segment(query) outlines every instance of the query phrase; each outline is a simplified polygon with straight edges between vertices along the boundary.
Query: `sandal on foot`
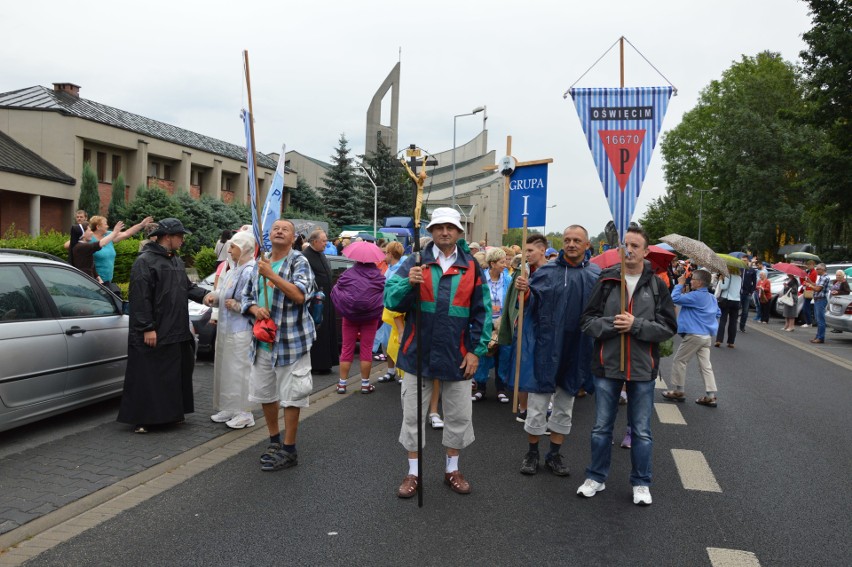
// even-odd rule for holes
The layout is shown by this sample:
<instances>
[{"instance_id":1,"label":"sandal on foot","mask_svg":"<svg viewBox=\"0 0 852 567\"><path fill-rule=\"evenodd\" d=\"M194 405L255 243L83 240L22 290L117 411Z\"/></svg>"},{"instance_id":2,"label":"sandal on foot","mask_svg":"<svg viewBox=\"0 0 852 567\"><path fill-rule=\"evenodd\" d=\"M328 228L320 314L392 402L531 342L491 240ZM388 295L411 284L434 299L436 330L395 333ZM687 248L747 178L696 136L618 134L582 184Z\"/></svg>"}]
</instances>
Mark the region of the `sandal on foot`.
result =
<instances>
[{"instance_id":1,"label":"sandal on foot","mask_svg":"<svg viewBox=\"0 0 852 567\"><path fill-rule=\"evenodd\" d=\"M409 474L404 479L398 490L397 494L399 498L403 498L405 499L413 497L417 491L419 483L419 478L415 475Z\"/></svg>"},{"instance_id":2,"label":"sandal on foot","mask_svg":"<svg viewBox=\"0 0 852 567\"><path fill-rule=\"evenodd\" d=\"M508 403L511 401L510 400L506 394L502 392L499 392L497 396L499 402L504 403Z\"/></svg>"},{"instance_id":3,"label":"sandal on foot","mask_svg":"<svg viewBox=\"0 0 852 567\"><path fill-rule=\"evenodd\" d=\"M291 453L284 451L283 448L269 455L271 456L262 462L261 467L261 471L271 472L293 467L298 465L298 456L296 452Z\"/></svg>"},{"instance_id":4,"label":"sandal on foot","mask_svg":"<svg viewBox=\"0 0 852 567\"><path fill-rule=\"evenodd\" d=\"M695 401L695 403L709 407L717 407L717 401L715 397L703 396Z\"/></svg>"},{"instance_id":5,"label":"sandal on foot","mask_svg":"<svg viewBox=\"0 0 852 567\"><path fill-rule=\"evenodd\" d=\"M483 394L484 393L476 391L478 392L474 392L471 396L471 400L474 402L480 401L485 398Z\"/></svg>"},{"instance_id":6,"label":"sandal on foot","mask_svg":"<svg viewBox=\"0 0 852 567\"><path fill-rule=\"evenodd\" d=\"M666 399L678 402L685 402L685 396L683 392L681 391L668 390L670 391L665 391L661 394Z\"/></svg>"},{"instance_id":7,"label":"sandal on foot","mask_svg":"<svg viewBox=\"0 0 852 567\"><path fill-rule=\"evenodd\" d=\"M361 385L361 394L369 394L374 392L376 387L372 384Z\"/></svg>"},{"instance_id":8,"label":"sandal on foot","mask_svg":"<svg viewBox=\"0 0 852 567\"><path fill-rule=\"evenodd\" d=\"M388 372L378 378L376 382L382 383L386 383L394 381L396 377L395 373L389 372Z\"/></svg>"},{"instance_id":9,"label":"sandal on foot","mask_svg":"<svg viewBox=\"0 0 852 567\"><path fill-rule=\"evenodd\" d=\"M346 385L342 384L338 384L336 391L339 394L346 394Z\"/></svg>"},{"instance_id":10,"label":"sandal on foot","mask_svg":"<svg viewBox=\"0 0 852 567\"><path fill-rule=\"evenodd\" d=\"M382 353L378 353L373 355L373 360L378 361L385 361L387 360L387 356Z\"/></svg>"},{"instance_id":11,"label":"sandal on foot","mask_svg":"<svg viewBox=\"0 0 852 567\"><path fill-rule=\"evenodd\" d=\"M270 443L267 448L265 452L260 456L260 463L262 464L272 459L272 455L281 450L282 450L282 443Z\"/></svg>"},{"instance_id":12,"label":"sandal on foot","mask_svg":"<svg viewBox=\"0 0 852 567\"><path fill-rule=\"evenodd\" d=\"M471 488L469 483L458 470L449 473L445 473L445 483L450 487L452 491L461 494L470 494Z\"/></svg>"}]
</instances>

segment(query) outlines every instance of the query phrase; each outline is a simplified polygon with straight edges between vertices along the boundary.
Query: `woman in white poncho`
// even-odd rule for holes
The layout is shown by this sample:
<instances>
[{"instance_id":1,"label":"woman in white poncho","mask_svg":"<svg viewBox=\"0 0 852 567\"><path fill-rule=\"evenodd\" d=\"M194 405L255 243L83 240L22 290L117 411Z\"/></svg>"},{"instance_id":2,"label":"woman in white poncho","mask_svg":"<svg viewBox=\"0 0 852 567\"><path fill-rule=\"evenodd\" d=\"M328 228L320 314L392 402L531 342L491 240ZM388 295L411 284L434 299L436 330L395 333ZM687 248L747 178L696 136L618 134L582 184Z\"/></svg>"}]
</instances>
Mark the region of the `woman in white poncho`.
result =
<instances>
[{"instance_id":1,"label":"woman in white poncho","mask_svg":"<svg viewBox=\"0 0 852 567\"><path fill-rule=\"evenodd\" d=\"M250 368L249 353L252 337L252 319L240 312L241 293L251 275L254 264L255 239L248 231L236 233L228 242L229 267L220 278L218 289L209 295L211 304L219 307L215 353L213 396L214 406L220 411L211 417L212 421L225 424L231 428L238 429L255 426L251 404L248 400L248 384Z\"/></svg>"}]
</instances>

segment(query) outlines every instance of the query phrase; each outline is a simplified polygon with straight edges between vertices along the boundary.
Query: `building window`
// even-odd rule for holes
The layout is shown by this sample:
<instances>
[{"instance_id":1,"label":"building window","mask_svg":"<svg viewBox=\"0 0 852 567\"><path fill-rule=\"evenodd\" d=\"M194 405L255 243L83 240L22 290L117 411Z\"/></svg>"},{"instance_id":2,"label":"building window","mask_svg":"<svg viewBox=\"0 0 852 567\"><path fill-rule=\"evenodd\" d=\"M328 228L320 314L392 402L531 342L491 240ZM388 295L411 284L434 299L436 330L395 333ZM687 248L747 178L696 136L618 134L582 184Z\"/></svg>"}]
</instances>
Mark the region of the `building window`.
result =
<instances>
[{"instance_id":1,"label":"building window","mask_svg":"<svg viewBox=\"0 0 852 567\"><path fill-rule=\"evenodd\" d=\"M97 152L97 174L99 182L104 182L106 179L106 166L107 162L106 153L102 152Z\"/></svg>"},{"instance_id":2,"label":"building window","mask_svg":"<svg viewBox=\"0 0 852 567\"><path fill-rule=\"evenodd\" d=\"M112 176L114 182L122 172L122 165L121 156L117 155L113 155L112 160Z\"/></svg>"},{"instance_id":3,"label":"building window","mask_svg":"<svg viewBox=\"0 0 852 567\"><path fill-rule=\"evenodd\" d=\"M225 177L223 181L223 190L226 191L232 191L231 184L231 178L229 177Z\"/></svg>"},{"instance_id":4,"label":"building window","mask_svg":"<svg viewBox=\"0 0 852 567\"><path fill-rule=\"evenodd\" d=\"M159 168L159 163L157 162L151 162L149 166L149 170L148 174L150 178L151 177L158 178Z\"/></svg>"},{"instance_id":5,"label":"building window","mask_svg":"<svg viewBox=\"0 0 852 567\"><path fill-rule=\"evenodd\" d=\"M163 179L168 180L172 180L171 170L171 166L169 165L164 165Z\"/></svg>"}]
</instances>

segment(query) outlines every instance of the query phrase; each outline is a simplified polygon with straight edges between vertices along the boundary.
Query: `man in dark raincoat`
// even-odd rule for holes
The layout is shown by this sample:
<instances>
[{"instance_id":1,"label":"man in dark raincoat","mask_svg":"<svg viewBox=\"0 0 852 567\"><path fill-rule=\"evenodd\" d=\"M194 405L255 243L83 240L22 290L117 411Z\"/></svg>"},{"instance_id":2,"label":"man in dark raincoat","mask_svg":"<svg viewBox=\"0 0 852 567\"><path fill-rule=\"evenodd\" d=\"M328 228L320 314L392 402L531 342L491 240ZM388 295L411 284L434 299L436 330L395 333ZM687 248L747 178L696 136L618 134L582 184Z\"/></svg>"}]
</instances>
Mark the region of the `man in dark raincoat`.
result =
<instances>
[{"instance_id":1,"label":"man in dark raincoat","mask_svg":"<svg viewBox=\"0 0 852 567\"><path fill-rule=\"evenodd\" d=\"M556 259L541 266L529 279L519 275L515 283L519 293L527 293L528 305L525 309L522 366L519 388L528 392L527 415L524 428L528 435L529 448L522 462L521 473L531 475L536 473L539 465L538 439L549 429L551 433L550 449L545 458L545 465L557 476L568 476L569 471L562 458L560 451L564 438L571 430L574 399L589 371L593 344L591 338L582 333L580 323L583 309L593 290L600 273L599 267L587 261L585 257L590 244L586 229L578 225L571 225L563 233L563 248ZM552 397L554 410L548 422L547 409Z\"/></svg>"},{"instance_id":2,"label":"man in dark raincoat","mask_svg":"<svg viewBox=\"0 0 852 567\"><path fill-rule=\"evenodd\" d=\"M146 433L150 425L182 422L185 414L194 412L192 376L194 368L193 336L191 332L187 299L202 303L207 291L191 283L187 276L183 261L174 253L183 245L184 235L189 233L178 219L166 218L159 221L159 228L149 235L159 238L145 247L133 264L129 291L130 319L128 338L128 356L123 395L117 421L133 425L135 433Z\"/></svg>"}]
</instances>

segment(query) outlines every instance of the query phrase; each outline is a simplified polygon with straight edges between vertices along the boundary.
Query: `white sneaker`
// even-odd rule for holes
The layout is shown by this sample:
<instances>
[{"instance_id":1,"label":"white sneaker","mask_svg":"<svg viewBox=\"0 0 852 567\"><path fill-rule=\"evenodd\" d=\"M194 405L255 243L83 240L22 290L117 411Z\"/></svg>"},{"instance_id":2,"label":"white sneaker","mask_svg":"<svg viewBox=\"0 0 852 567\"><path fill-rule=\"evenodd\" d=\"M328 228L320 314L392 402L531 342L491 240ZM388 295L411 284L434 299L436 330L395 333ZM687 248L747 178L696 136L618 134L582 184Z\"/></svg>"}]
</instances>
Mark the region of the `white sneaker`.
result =
<instances>
[{"instance_id":1,"label":"white sneaker","mask_svg":"<svg viewBox=\"0 0 852 567\"><path fill-rule=\"evenodd\" d=\"M596 493L605 490L605 484L597 482L591 479L586 479L584 483L577 489L577 494L589 498L593 497Z\"/></svg>"},{"instance_id":2,"label":"white sneaker","mask_svg":"<svg viewBox=\"0 0 852 567\"><path fill-rule=\"evenodd\" d=\"M431 427L434 429L444 429L444 423L442 420L440 415L436 413L429 414L429 416Z\"/></svg>"},{"instance_id":3,"label":"white sneaker","mask_svg":"<svg viewBox=\"0 0 852 567\"><path fill-rule=\"evenodd\" d=\"M221 411L216 414L210 417L212 421L218 423L223 423L227 422L236 416L238 412L230 411Z\"/></svg>"},{"instance_id":4,"label":"white sneaker","mask_svg":"<svg viewBox=\"0 0 852 567\"><path fill-rule=\"evenodd\" d=\"M641 505L646 506L652 504L652 499L649 488L648 486L633 486L633 503L637 505Z\"/></svg>"},{"instance_id":5,"label":"white sneaker","mask_svg":"<svg viewBox=\"0 0 852 567\"><path fill-rule=\"evenodd\" d=\"M801 325L802 328L808 328L812 325L806 324Z\"/></svg>"},{"instance_id":6,"label":"white sneaker","mask_svg":"<svg viewBox=\"0 0 852 567\"><path fill-rule=\"evenodd\" d=\"M239 412L230 420L226 424L229 428L236 429L240 429L248 427L252 427L256 424L252 413L248 412Z\"/></svg>"}]
</instances>

